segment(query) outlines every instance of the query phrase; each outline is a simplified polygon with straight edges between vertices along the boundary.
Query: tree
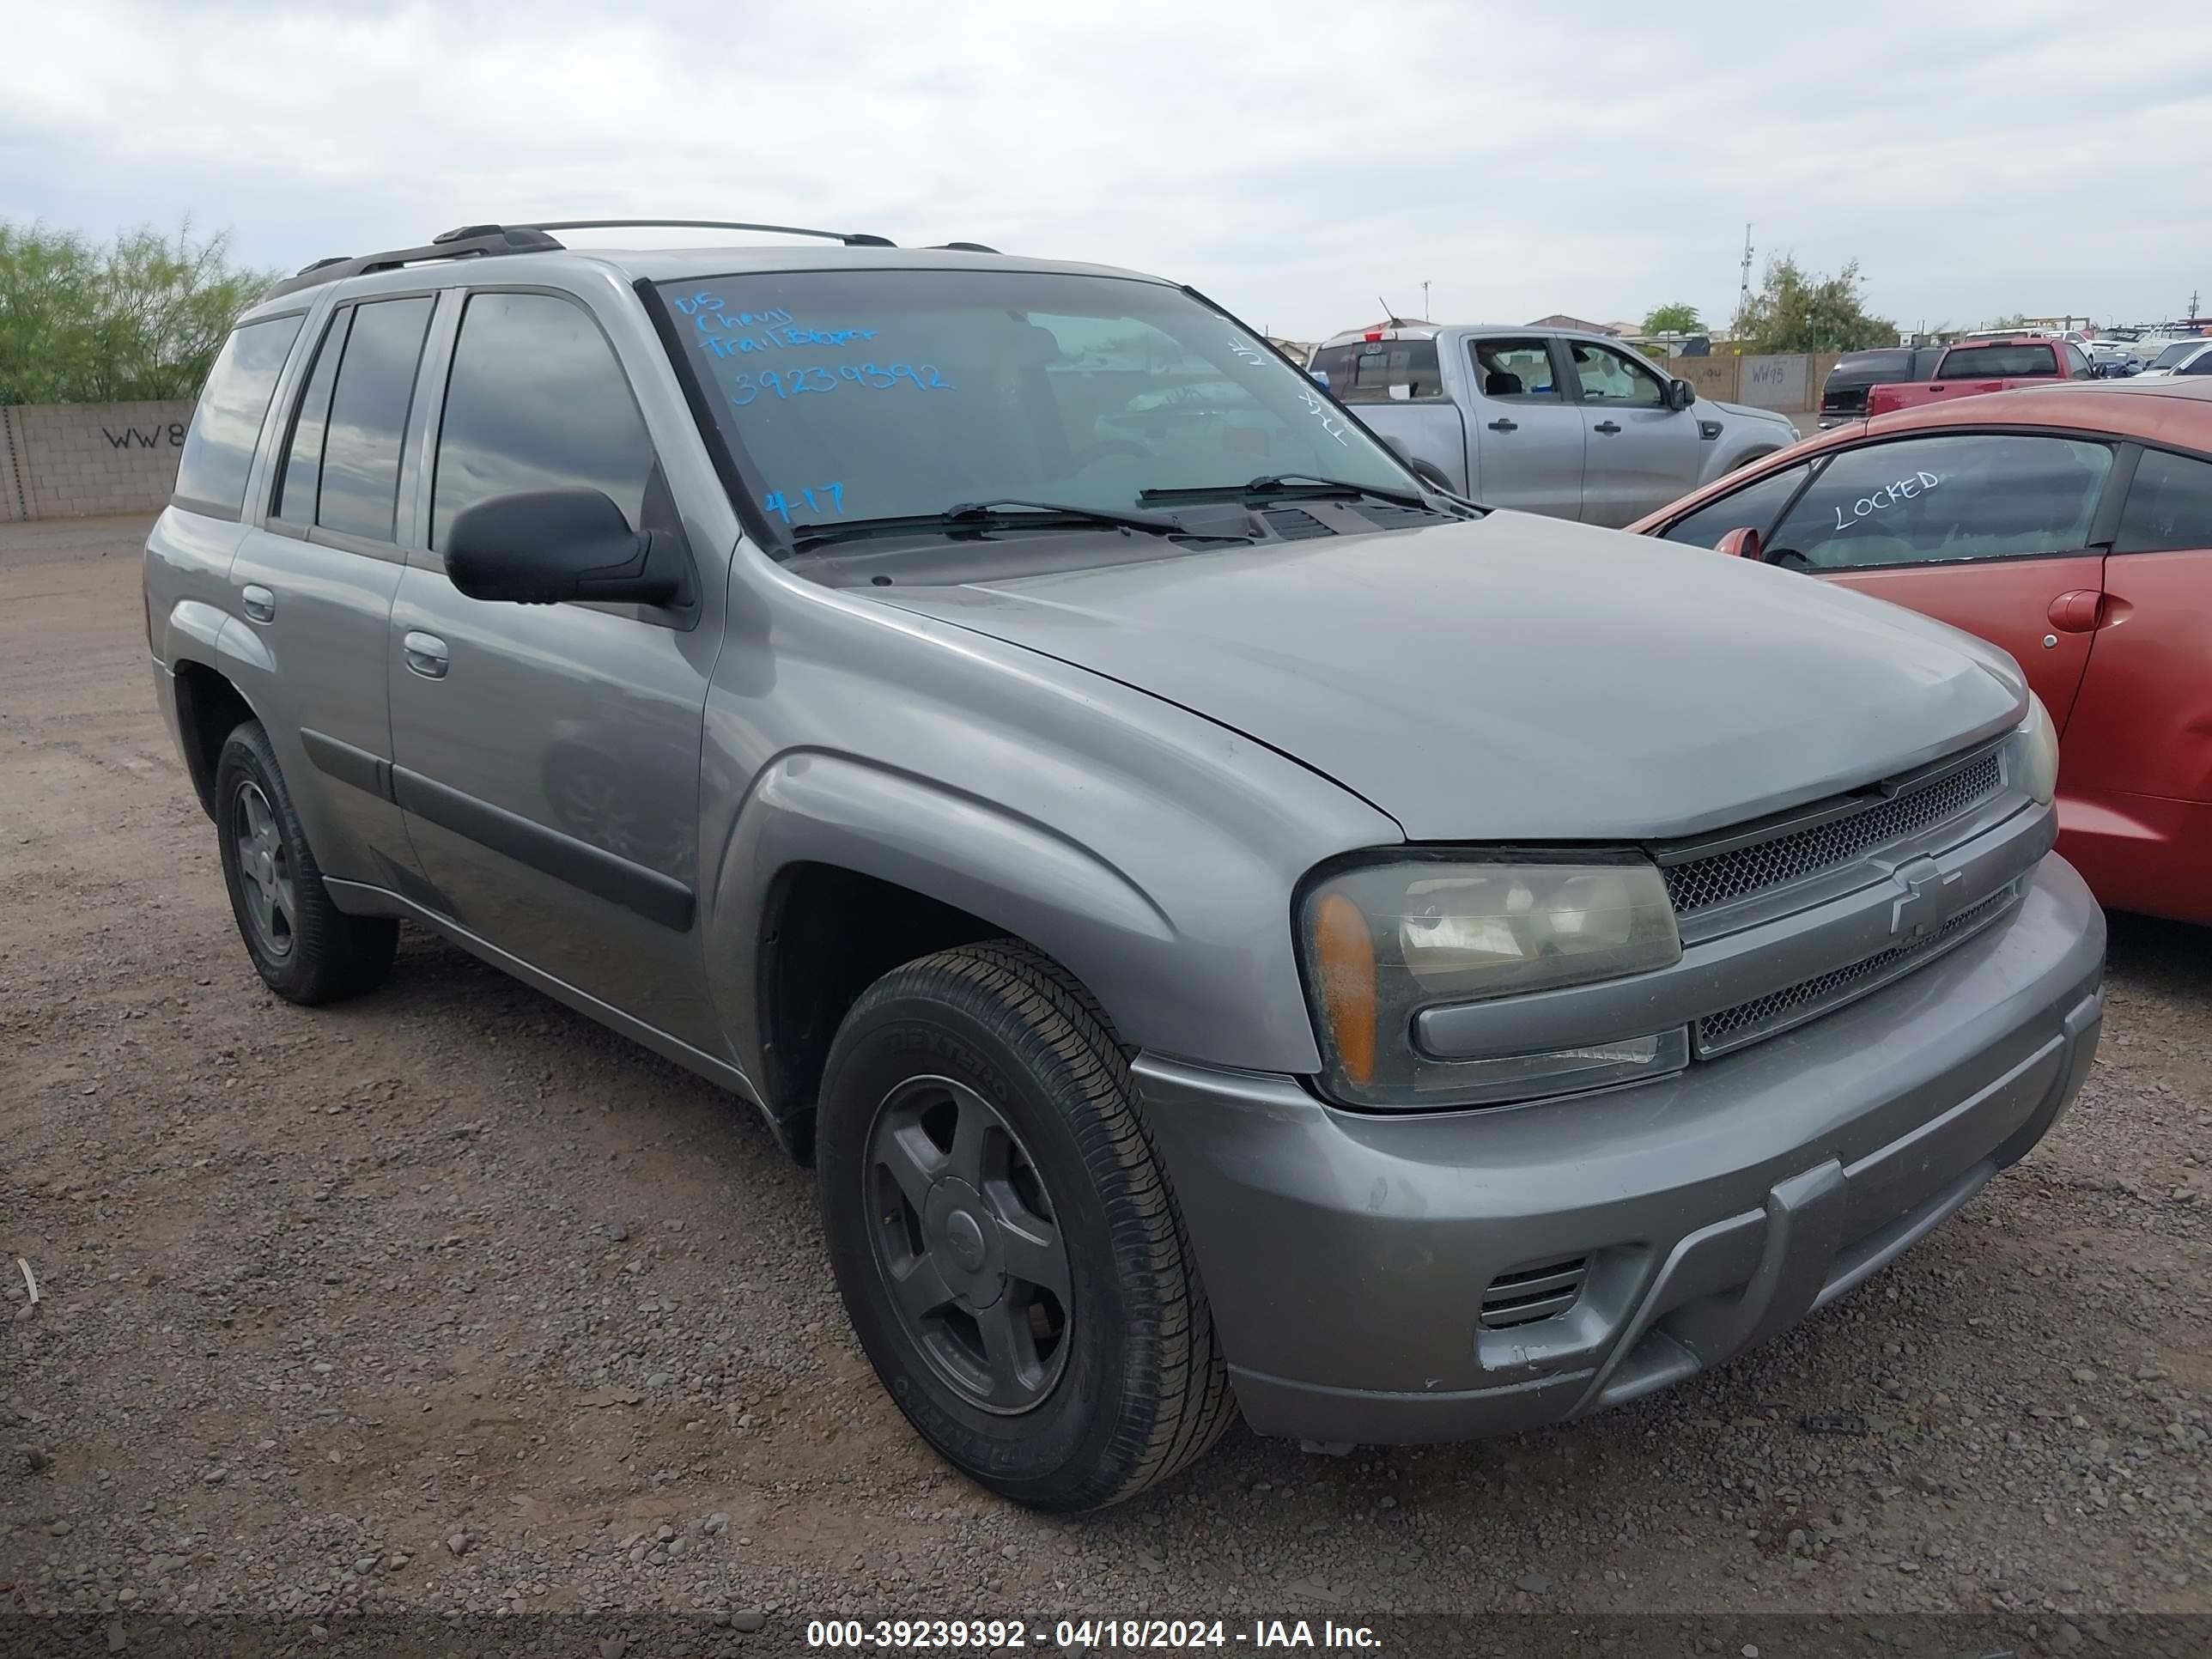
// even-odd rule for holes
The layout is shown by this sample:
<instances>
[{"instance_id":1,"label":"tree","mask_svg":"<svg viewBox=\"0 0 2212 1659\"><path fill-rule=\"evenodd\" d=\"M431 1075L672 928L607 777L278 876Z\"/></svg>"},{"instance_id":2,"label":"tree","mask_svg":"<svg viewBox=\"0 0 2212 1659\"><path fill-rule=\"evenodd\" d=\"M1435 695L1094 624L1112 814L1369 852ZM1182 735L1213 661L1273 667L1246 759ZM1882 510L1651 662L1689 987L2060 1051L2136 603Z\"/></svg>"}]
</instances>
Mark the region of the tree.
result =
<instances>
[{"instance_id":1,"label":"tree","mask_svg":"<svg viewBox=\"0 0 2212 1659\"><path fill-rule=\"evenodd\" d=\"M0 404L171 400L195 396L238 315L258 299L274 274L232 266L227 232L195 241L187 221L172 238L146 228L118 234L112 244L95 245L77 234L0 222Z\"/></svg>"},{"instance_id":2,"label":"tree","mask_svg":"<svg viewBox=\"0 0 2212 1659\"><path fill-rule=\"evenodd\" d=\"M1869 314L1863 307L1857 263L1850 261L1832 277L1804 273L1790 256L1769 262L1759 290L1749 298L1737 320L1736 334L1747 349L1762 353L1801 353L1856 350L1895 343L1899 334L1894 322Z\"/></svg>"},{"instance_id":3,"label":"tree","mask_svg":"<svg viewBox=\"0 0 2212 1659\"><path fill-rule=\"evenodd\" d=\"M1996 318L1987 325L1992 329L2020 329L2027 326L2027 319L2024 313L2014 313Z\"/></svg>"},{"instance_id":4,"label":"tree","mask_svg":"<svg viewBox=\"0 0 2212 1659\"><path fill-rule=\"evenodd\" d=\"M1706 328L1695 305L1686 302L1676 302L1658 306L1650 312L1643 323L1645 335L1656 336L1671 334L1692 335L1706 332Z\"/></svg>"}]
</instances>

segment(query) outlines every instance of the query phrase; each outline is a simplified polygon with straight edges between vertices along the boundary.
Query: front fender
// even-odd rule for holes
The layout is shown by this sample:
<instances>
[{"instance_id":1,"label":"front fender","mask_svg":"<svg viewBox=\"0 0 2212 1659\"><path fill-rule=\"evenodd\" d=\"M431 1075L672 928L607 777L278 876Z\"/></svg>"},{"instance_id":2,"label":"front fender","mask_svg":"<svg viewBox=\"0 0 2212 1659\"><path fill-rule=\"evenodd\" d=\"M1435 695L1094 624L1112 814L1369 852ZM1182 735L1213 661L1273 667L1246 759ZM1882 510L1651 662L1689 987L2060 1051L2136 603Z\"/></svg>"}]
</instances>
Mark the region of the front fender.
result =
<instances>
[{"instance_id":1,"label":"front fender","mask_svg":"<svg viewBox=\"0 0 2212 1659\"><path fill-rule=\"evenodd\" d=\"M1154 891L1157 884L1066 833L1011 807L875 762L828 751L787 752L764 769L737 815L714 882L708 971L715 1001L746 1074L766 1077L757 1012L763 930L779 878L796 864L823 863L896 884L968 912L1048 953L1082 981L1109 1013L1123 1039L1139 1047L1257 1069L1312 1073L1320 1060L1289 942L1289 884L1261 858L1244 855L1224 837L1176 849L1183 884L1181 896ZM1155 861L1164 850L1157 842L1144 850Z\"/></svg>"}]
</instances>

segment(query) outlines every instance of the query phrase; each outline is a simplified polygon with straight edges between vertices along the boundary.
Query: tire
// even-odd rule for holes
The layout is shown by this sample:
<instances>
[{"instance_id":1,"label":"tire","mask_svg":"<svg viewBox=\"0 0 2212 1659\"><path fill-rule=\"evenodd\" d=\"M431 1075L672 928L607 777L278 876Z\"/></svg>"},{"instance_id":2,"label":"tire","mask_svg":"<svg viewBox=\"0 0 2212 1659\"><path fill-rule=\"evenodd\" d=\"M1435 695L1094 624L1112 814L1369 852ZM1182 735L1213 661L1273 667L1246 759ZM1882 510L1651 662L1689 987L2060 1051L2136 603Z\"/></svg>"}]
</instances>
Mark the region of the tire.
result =
<instances>
[{"instance_id":1,"label":"tire","mask_svg":"<svg viewBox=\"0 0 2212 1659\"><path fill-rule=\"evenodd\" d=\"M258 972L272 990L292 1002L311 1006L361 994L380 984L393 961L398 930L396 920L354 916L338 909L330 898L263 726L250 720L234 729L224 742L216 766L214 794L220 856L236 923Z\"/></svg>"},{"instance_id":2,"label":"tire","mask_svg":"<svg viewBox=\"0 0 2212 1659\"><path fill-rule=\"evenodd\" d=\"M844 1019L830 1054L817 1109L817 1163L825 1231L842 1297L866 1353L892 1399L939 1455L980 1485L1025 1506L1054 1512L1096 1509L1126 1499L1175 1474L1212 1447L1235 1414L1225 1366L1181 1217L1142 1121L1127 1066L1094 1000L1062 969L1018 941L998 941L938 952L890 971L864 993Z\"/></svg>"}]
</instances>

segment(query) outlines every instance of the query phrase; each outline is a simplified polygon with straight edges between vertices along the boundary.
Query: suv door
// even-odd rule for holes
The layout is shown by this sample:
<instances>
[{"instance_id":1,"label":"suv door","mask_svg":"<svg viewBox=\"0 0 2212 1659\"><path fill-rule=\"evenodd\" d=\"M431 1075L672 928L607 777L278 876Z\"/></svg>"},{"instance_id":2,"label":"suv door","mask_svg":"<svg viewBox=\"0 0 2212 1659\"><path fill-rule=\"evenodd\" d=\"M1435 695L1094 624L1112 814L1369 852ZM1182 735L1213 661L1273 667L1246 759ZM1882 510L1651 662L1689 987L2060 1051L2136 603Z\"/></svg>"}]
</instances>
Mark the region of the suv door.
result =
<instances>
[{"instance_id":1,"label":"suv door","mask_svg":"<svg viewBox=\"0 0 2212 1659\"><path fill-rule=\"evenodd\" d=\"M1574 520L1582 513L1586 438L1583 415L1562 386L1549 340L1541 335L1474 337L1468 342L1471 392L1468 410L1476 476L1470 478L1470 494L1489 504Z\"/></svg>"},{"instance_id":2,"label":"suv door","mask_svg":"<svg viewBox=\"0 0 2212 1659\"><path fill-rule=\"evenodd\" d=\"M683 1041L718 1052L697 944L699 784L704 702L720 635L720 580L680 606L489 604L463 596L447 578L439 551L461 510L514 491L584 486L605 493L633 527L679 528L648 431L615 349L589 308L568 294L486 289L453 296L459 319L419 495L424 535L399 583L389 643L394 787L420 866L443 913L499 951Z\"/></svg>"},{"instance_id":3,"label":"suv door","mask_svg":"<svg viewBox=\"0 0 2212 1659\"><path fill-rule=\"evenodd\" d=\"M391 608L404 566L397 526L401 459L434 296L422 294L337 303L317 337L307 367L290 388L266 502L243 538L230 573L237 606L268 658L267 690L256 702L325 876L410 891L413 866L402 820L386 790L391 737L384 669Z\"/></svg>"},{"instance_id":4,"label":"suv door","mask_svg":"<svg viewBox=\"0 0 2212 1659\"><path fill-rule=\"evenodd\" d=\"M1585 523L1622 526L1686 492L1697 481L1700 458L1698 419L1668 405L1666 381L1656 372L1617 348L1587 340L1562 338L1588 439L1581 517Z\"/></svg>"},{"instance_id":5,"label":"suv door","mask_svg":"<svg viewBox=\"0 0 2212 1659\"><path fill-rule=\"evenodd\" d=\"M1800 568L1942 619L2003 647L2017 659L2059 729L2064 730L2089 657L2104 580L2098 518L2114 456L2108 444L2061 436L2008 433L1948 432L1858 446L1837 452L1811 478L1766 538L1766 562Z\"/></svg>"}]
</instances>

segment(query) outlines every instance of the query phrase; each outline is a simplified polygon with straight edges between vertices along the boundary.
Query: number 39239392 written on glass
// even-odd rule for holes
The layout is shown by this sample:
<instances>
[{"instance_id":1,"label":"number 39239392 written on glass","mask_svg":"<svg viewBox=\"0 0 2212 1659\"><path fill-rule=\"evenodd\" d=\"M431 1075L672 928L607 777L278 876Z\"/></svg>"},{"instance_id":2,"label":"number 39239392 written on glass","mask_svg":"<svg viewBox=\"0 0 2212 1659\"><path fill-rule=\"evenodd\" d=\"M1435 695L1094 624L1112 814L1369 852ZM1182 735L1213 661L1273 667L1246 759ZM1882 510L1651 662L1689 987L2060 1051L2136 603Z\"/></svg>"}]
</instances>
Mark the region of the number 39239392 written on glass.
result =
<instances>
[{"instance_id":1,"label":"number 39239392 written on glass","mask_svg":"<svg viewBox=\"0 0 2212 1659\"><path fill-rule=\"evenodd\" d=\"M781 371L769 370L735 373L731 376L730 402L739 408L750 404L765 392L784 399L811 393L825 393L836 390L842 384L884 392L905 386L919 391L949 392L958 389L933 365L896 363L886 366L872 363L841 364L834 370L820 365Z\"/></svg>"}]
</instances>

